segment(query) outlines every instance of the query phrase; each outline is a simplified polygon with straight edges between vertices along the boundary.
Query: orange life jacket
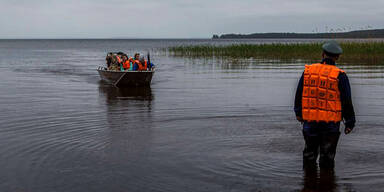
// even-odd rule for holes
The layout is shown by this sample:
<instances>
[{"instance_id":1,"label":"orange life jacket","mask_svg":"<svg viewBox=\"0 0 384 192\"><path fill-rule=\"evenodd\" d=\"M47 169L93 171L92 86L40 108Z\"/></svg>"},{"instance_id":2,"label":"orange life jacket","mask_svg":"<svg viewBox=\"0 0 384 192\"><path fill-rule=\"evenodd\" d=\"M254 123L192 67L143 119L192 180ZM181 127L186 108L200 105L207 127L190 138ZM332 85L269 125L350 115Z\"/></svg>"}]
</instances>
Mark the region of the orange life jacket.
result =
<instances>
[{"instance_id":1,"label":"orange life jacket","mask_svg":"<svg viewBox=\"0 0 384 192\"><path fill-rule=\"evenodd\" d=\"M146 61L143 63L142 64L139 60L135 60L135 61L138 65L139 66L138 69L139 71L143 71L147 70L147 61Z\"/></svg>"},{"instance_id":2,"label":"orange life jacket","mask_svg":"<svg viewBox=\"0 0 384 192\"><path fill-rule=\"evenodd\" d=\"M338 86L338 76L340 72L345 72L335 66L325 64L318 63L310 65L305 65L303 86L302 101L302 114L303 120L310 122L312 121L319 122L321 121L326 122L338 122L342 120L341 108L340 93Z\"/></svg>"},{"instance_id":3,"label":"orange life jacket","mask_svg":"<svg viewBox=\"0 0 384 192\"><path fill-rule=\"evenodd\" d=\"M142 66L143 70L147 70L148 66L146 59L143 65L142 63Z\"/></svg>"},{"instance_id":4,"label":"orange life jacket","mask_svg":"<svg viewBox=\"0 0 384 192\"><path fill-rule=\"evenodd\" d=\"M139 60L133 60L133 65L136 64L137 64L138 67L137 70L141 70L140 69L141 64Z\"/></svg>"},{"instance_id":5,"label":"orange life jacket","mask_svg":"<svg viewBox=\"0 0 384 192\"><path fill-rule=\"evenodd\" d=\"M123 68L125 69L129 69L130 67L130 62L131 61L127 60L123 63Z\"/></svg>"}]
</instances>

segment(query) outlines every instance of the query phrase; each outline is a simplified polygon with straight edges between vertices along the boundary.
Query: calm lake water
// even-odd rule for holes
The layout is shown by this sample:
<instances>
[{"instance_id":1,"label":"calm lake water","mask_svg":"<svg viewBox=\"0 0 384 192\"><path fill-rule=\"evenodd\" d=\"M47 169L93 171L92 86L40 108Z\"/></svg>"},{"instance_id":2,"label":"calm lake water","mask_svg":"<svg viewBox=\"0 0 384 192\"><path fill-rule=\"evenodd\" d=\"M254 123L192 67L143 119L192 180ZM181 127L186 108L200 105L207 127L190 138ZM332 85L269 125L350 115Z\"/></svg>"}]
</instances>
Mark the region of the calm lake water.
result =
<instances>
[{"instance_id":1,"label":"calm lake water","mask_svg":"<svg viewBox=\"0 0 384 192\"><path fill-rule=\"evenodd\" d=\"M299 77L303 70L305 62L283 63L250 59L239 60L208 58L176 58L168 55L161 49L175 45L204 44L219 44L274 42L277 40L224 40L220 41L204 40L0 40L0 182L0 191L34 192L69 191L168 191L297 191L312 189L319 191L382 191L384 186L384 117L384 65L370 66L362 64L340 65L347 72L351 81L354 105L357 117L357 126L351 135L342 135L339 142L335 172L328 174L305 174L302 169L302 150L304 146L300 123L296 122L293 110L294 95ZM105 63L105 54L110 51L124 51L131 55L135 52L152 52L151 59L158 67L151 88L119 89L101 82L95 68Z\"/></svg>"}]
</instances>

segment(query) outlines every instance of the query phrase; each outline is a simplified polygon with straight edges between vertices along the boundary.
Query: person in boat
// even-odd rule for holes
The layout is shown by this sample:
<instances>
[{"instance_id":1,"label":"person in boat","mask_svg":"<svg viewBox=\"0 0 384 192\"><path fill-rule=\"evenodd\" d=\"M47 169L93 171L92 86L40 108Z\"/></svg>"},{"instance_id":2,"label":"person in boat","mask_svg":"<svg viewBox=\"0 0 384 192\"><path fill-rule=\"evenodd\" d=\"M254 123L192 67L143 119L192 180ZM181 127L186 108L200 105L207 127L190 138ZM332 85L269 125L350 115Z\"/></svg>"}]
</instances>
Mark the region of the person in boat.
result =
<instances>
[{"instance_id":1,"label":"person in boat","mask_svg":"<svg viewBox=\"0 0 384 192\"><path fill-rule=\"evenodd\" d=\"M142 65L142 70L146 70L146 71L150 70L149 71L153 69L155 66L153 63L149 62L149 60L145 60L144 57L141 57L140 62Z\"/></svg>"},{"instance_id":2,"label":"person in boat","mask_svg":"<svg viewBox=\"0 0 384 192\"><path fill-rule=\"evenodd\" d=\"M153 63L149 63L148 61L143 58L145 57L140 57L140 54L138 53L137 52L134 56L134 60L132 60L133 65L132 70L135 71L146 71L151 69L154 68L155 65Z\"/></svg>"},{"instance_id":3,"label":"person in boat","mask_svg":"<svg viewBox=\"0 0 384 192\"><path fill-rule=\"evenodd\" d=\"M132 58L130 57L129 59L128 57L125 53L122 58L122 61L123 65L122 63L123 70L121 71L132 71L132 66L133 68L132 62Z\"/></svg>"},{"instance_id":4,"label":"person in boat","mask_svg":"<svg viewBox=\"0 0 384 192\"><path fill-rule=\"evenodd\" d=\"M139 64L139 70L142 71L147 71L148 67L147 60L144 59L144 57L140 57L140 61L139 59L140 63L139 62L140 66Z\"/></svg>"},{"instance_id":5,"label":"person in boat","mask_svg":"<svg viewBox=\"0 0 384 192\"><path fill-rule=\"evenodd\" d=\"M110 67L112 64L112 57L113 53L111 52L109 52L106 57L106 62L107 68L111 68Z\"/></svg>"},{"instance_id":6,"label":"person in boat","mask_svg":"<svg viewBox=\"0 0 384 192\"><path fill-rule=\"evenodd\" d=\"M122 70L120 68L122 67L120 67L122 64L122 60L120 55L118 54L113 54L112 57L112 65L107 69L111 70L118 71Z\"/></svg>"},{"instance_id":7,"label":"person in boat","mask_svg":"<svg viewBox=\"0 0 384 192\"><path fill-rule=\"evenodd\" d=\"M133 66L132 69L134 71L138 71L140 66L140 60L139 62L140 58L140 54L139 53L135 53L134 57L132 61Z\"/></svg>"},{"instance_id":8,"label":"person in boat","mask_svg":"<svg viewBox=\"0 0 384 192\"><path fill-rule=\"evenodd\" d=\"M303 152L303 166L305 170L308 169L317 168L317 158L320 150L320 155L319 164L321 169L329 170L334 168L334 161L336 149L340 134L340 122L344 120L345 128L343 133L349 134L355 126L355 115L352 101L350 84L346 73L334 65L336 61L342 53L342 49L336 41L329 41L322 45L323 50L321 63L306 65L303 73L298 84L295 100L294 110L298 121L302 122L303 126L302 132L305 140L305 146Z\"/></svg>"}]
</instances>

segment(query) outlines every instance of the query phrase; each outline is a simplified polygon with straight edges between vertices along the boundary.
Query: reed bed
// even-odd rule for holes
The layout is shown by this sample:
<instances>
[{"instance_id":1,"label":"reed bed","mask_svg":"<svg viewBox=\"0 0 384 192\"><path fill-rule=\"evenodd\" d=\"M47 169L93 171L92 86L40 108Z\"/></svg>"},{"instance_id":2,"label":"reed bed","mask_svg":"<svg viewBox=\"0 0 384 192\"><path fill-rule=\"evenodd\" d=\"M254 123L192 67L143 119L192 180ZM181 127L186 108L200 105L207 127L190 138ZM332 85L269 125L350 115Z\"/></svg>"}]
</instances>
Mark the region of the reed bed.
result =
<instances>
[{"instance_id":1,"label":"reed bed","mask_svg":"<svg viewBox=\"0 0 384 192\"><path fill-rule=\"evenodd\" d=\"M174 56L191 57L221 57L244 58L254 58L286 60L295 60L299 59L308 60L320 60L322 49L321 50L322 43L317 43L276 43L272 44L237 44L225 46L200 45L196 46L180 46L168 48L169 53ZM344 51L344 52L340 59L340 62L354 62L370 64L384 64L384 42L342 42L340 44Z\"/></svg>"}]
</instances>

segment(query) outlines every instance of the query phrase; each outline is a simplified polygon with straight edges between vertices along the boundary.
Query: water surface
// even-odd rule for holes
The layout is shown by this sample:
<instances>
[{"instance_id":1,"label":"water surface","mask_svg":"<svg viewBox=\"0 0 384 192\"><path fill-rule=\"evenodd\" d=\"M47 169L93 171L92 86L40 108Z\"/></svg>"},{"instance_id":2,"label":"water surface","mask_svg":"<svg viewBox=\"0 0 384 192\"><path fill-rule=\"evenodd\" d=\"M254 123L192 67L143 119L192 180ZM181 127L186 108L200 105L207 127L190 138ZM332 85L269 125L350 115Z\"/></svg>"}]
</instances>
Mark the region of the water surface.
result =
<instances>
[{"instance_id":1,"label":"water surface","mask_svg":"<svg viewBox=\"0 0 384 192\"><path fill-rule=\"evenodd\" d=\"M335 173L303 173L301 155L304 144L300 123L296 122L292 108L296 85L304 67L305 61L289 63L248 59L241 60L213 58L180 58L168 56L162 49L174 45L209 44L222 45L236 43L261 43L258 40L93 40L0 40L0 155L0 191L200 191L298 191L315 188L319 191L380 191L384 186L384 165L380 162L384 157L384 132L382 128L384 105L384 65L344 64L340 67L346 71L351 81L354 103L358 122L354 133L340 138L336 159ZM106 52L120 50L130 53L152 51L151 60L158 66L151 88L137 88L119 89L101 82L95 69L104 62ZM277 40L263 40L270 42Z\"/></svg>"}]
</instances>

